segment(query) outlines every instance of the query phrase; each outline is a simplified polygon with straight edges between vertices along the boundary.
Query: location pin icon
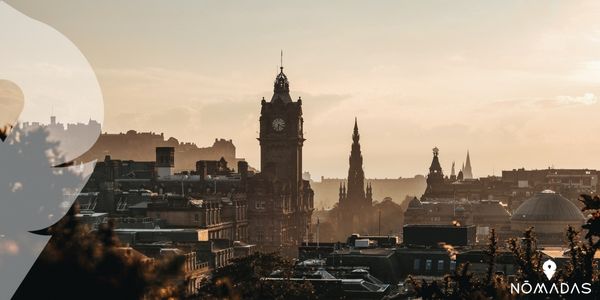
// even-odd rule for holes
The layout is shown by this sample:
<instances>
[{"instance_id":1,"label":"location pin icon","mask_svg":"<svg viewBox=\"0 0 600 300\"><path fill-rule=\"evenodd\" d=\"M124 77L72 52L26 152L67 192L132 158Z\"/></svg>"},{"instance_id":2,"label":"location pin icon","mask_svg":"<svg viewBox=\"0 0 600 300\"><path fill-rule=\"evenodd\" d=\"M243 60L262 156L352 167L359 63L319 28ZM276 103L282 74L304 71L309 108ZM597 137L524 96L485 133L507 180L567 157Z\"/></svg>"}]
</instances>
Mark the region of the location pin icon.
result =
<instances>
[{"instance_id":1,"label":"location pin icon","mask_svg":"<svg viewBox=\"0 0 600 300\"><path fill-rule=\"evenodd\" d=\"M552 278L556 271L557 267L555 263L552 260L548 259L550 260L546 260L543 265L543 271L546 276L548 279L549 280Z\"/></svg>"}]
</instances>

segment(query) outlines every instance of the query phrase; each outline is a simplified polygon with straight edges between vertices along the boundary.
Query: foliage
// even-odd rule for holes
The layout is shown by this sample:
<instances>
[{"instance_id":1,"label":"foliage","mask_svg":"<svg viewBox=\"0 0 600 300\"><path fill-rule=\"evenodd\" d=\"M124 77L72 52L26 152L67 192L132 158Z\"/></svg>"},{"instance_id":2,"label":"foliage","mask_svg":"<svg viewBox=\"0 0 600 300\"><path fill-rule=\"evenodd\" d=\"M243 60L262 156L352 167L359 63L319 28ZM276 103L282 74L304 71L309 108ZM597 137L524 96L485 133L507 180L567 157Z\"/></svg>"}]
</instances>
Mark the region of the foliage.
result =
<instances>
[{"instance_id":1,"label":"foliage","mask_svg":"<svg viewBox=\"0 0 600 300\"><path fill-rule=\"evenodd\" d=\"M435 280L428 282L424 280L418 281L410 275L406 282L414 287L416 295L425 299L512 299L508 291L506 279L495 274L495 266L498 249L497 237L494 230L492 230L489 239L486 253L488 265L486 276L483 280L474 276L469 270L470 266L468 262L460 266L451 274L445 276L441 282Z\"/></svg>"},{"instance_id":2,"label":"foliage","mask_svg":"<svg viewBox=\"0 0 600 300\"><path fill-rule=\"evenodd\" d=\"M530 226L524 233L523 237L519 239L511 238L508 242L509 249L510 249L516 259L516 262L519 268L518 274L518 279L522 281L527 280L533 285L534 284L543 281L543 276L541 259L541 255L537 250L537 240L534 232L534 228Z\"/></svg>"},{"instance_id":3,"label":"foliage","mask_svg":"<svg viewBox=\"0 0 600 300\"><path fill-rule=\"evenodd\" d=\"M580 239L580 232L570 226L566 229L567 251L568 262L565 267L557 272L555 276L550 280L555 283L560 282L571 284L591 283L592 294L588 295L574 294L561 295L562 299L598 299L600 295L600 284L597 264L594 257L600 246L600 196L581 195L580 201L585 205L582 211L589 213L589 219L582 227L582 231L586 231L584 238ZM468 272L469 264L463 265L451 275L446 275L442 283L434 281L429 283L425 281L419 282L410 276L408 281L415 289L416 294L424 299L511 299L519 296L510 294L506 276L495 275L494 266L497 255L497 238L492 230L486 253L488 257L488 267L484 281L481 281ZM528 281L532 285L549 281L542 272L542 254L538 251L534 228L532 227L523 232L523 237L518 239L514 238L507 241L508 247L513 254L518 270L516 279L520 282ZM546 299L547 295L530 295L526 299Z\"/></svg>"},{"instance_id":4,"label":"foliage","mask_svg":"<svg viewBox=\"0 0 600 300\"><path fill-rule=\"evenodd\" d=\"M202 299L316 299L313 287L309 282L294 282L287 280L292 276L293 262L275 253L261 253L257 252L248 256L232 260L232 263L222 268L215 270L209 283L203 286L200 290L200 295ZM275 271L281 271L281 277L285 280L274 282L261 280L261 278L268 277Z\"/></svg>"},{"instance_id":5,"label":"foliage","mask_svg":"<svg viewBox=\"0 0 600 300\"><path fill-rule=\"evenodd\" d=\"M47 230L53 236L12 299L174 299L179 298L183 280L182 271L183 261L181 257L177 257L166 260L147 260L140 256L132 255L123 251L110 224L102 225L97 232L90 232L88 228L77 221L74 216L74 208L59 222Z\"/></svg>"}]
</instances>

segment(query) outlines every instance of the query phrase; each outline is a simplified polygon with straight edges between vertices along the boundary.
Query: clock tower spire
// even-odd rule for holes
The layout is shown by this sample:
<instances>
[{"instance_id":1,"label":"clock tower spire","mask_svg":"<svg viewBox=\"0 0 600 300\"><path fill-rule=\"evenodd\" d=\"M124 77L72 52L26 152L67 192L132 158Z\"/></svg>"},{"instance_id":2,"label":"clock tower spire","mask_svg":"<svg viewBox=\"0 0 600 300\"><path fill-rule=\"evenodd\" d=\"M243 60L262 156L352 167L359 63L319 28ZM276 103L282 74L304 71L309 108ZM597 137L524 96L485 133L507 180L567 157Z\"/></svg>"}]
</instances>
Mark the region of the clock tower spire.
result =
<instances>
[{"instance_id":1,"label":"clock tower spire","mask_svg":"<svg viewBox=\"0 0 600 300\"><path fill-rule=\"evenodd\" d=\"M278 251L284 248L283 252L292 251L297 255L297 247L304 241L311 239L310 228L314 193L310 187L310 183L302 178L302 150L304 141L303 134L302 100L293 101L290 95L289 81L281 65L275 79L273 95L269 102L264 97L261 102L260 131L258 139L261 151L260 173L253 177L254 185L248 195L249 205L249 240L265 251Z\"/></svg>"},{"instance_id":2,"label":"clock tower spire","mask_svg":"<svg viewBox=\"0 0 600 300\"><path fill-rule=\"evenodd\" d=\"M259 138L261 149L261 172L270 178L290 185L292 189L292 193L297 195L302 181L302 149L304 140L303 135L302 101L300 98L294 102L290 95L289 82L287 77L283 71L283 66L281 66L274 83L274 92L272 98L267 102L263 97L262 104L260 122L260 134Z\"/></svg>"}]
</instances>

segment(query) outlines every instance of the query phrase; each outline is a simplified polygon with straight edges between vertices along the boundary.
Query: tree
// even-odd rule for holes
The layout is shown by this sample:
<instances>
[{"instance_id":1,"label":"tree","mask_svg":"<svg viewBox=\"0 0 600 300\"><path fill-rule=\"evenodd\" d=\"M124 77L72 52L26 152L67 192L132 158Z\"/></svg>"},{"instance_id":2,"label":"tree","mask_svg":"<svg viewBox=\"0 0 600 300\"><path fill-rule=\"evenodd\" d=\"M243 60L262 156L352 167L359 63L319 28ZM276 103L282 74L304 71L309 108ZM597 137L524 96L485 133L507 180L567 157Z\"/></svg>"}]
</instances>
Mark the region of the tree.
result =
<instances>
[{"instance_id":1,"label":"tree","mask_svg":"<svg viewBox=\"0 0 600 300\"><path fill-rule=\"evenodd\" d=\"M435 280L429 283L424 280L418 281L411 276L408 277L407 283L413 286L417 296L427 299L513 299L508 291L505 278L495 274L495 266L498 250L498 244L497 237L494 230L492 230L488 242L488 247L486 251L486 257L488 264L485 278L482 280L476 277L469 271L470 265L468 262L461 265L451 274L444 276L443 281L439 282Z\"/></svg>"},{"instance_id":2,"label":"tree","mask_svg":"<svg viewBox=\"0 0 600 300\"><path fill-rule=\"evenodd\" d=\"M537 247L537 242L533 226L527 229L521 238L513 238L508 240L508 247L513 254L518 269L517 281L522 282L526 281L533 286L539 283L549 282L556 283L562 282L571 285L576 284L591 283L591 293L587 295L579 294L571 294L561 295L561 299L600 299L600 280L595 254L600 248L600 196L581 195L580 201L584 204L582 211L589 212L589 219L582 227L581 233L571 226L566 229L568 263L562 270L558 270L555 276L548 280L543 273L542 266L542 256ZM477 299L482 298L505 299L512 299L520 296L510 294L506 276L495 275L495 260L497 256L497 238L492 230L487 252L488 258L488 268L483 283L478 279L468 272L468 264L463 265L451 275L445 276L442 289L436 281L429 283L423 281L419 282L410 276L408 282L414 286L417 295L425 299ZM535 295L529 294L526 299L547 299L548 295L541 294ZM580 239L580 234L585 231L584 239Z\"/></svg>"},{"instance_id":3,"label":"tree","mask_svg":"<svg viewBox=\"0 0 600 300\"><path fill-rule=\"evenodd\" d=\"M207 284L200 288L200 297L203 299L315 299L315 294L312 286L308 281L304 282L294 282L284 279L288 279L292 276L293 266L293 262L275 253L268 253L266 254L257 252L253 254L245 257L233 259L231 264L219 269L215 270L211 279ZM261 278L268 277L275 271L279 271L284 280L274 282L261 280Z\"/></svg>"},{"instance_id":4,"label":"tree","mask_svg":"<svg viewBox=\"0 0 600 300\"><path fill-rule=\"evenodd\" d=\"M516 260L516 262L519 268L518 275L518 279L522 281L527 280L533 285L534 284L543 281L543 275L541 267L541 256L537 249L537 240L534 232L534 228L530 226L524 233L523 237L519 239L513 238L509 239L508 246Z\"/></svg>"},{"instance_id":5,"label":"tree","mask_svg":"<svg viewBox=\"0 0 600 300\"><path fill-rule=\"evenodd\" d=\"M52 237L12 299L176 299L181 297L184 279L182 273L183 257L175 257L163 260L147 260L123 251L113 230L111 224L104 224L95 232L90 232L88 228L75 219L75 209L71 209L61 221L47 230Z\"/></svg>"}]
</instances>

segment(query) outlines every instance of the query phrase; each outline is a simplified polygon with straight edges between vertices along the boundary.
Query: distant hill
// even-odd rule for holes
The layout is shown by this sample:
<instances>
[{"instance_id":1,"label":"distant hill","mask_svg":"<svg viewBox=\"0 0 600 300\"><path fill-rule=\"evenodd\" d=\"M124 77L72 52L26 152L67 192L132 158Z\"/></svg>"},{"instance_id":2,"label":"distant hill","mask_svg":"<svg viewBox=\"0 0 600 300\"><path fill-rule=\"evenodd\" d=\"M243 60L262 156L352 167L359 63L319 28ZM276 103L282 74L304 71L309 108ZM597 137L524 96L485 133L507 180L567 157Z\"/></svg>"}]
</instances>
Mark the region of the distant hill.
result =
<instances>
[{"instance_id":1,"label":"distant hill","mask_svg":"<svg viewBox=\"0 0 600 300\"><path fill-rule=\"evenodd\" d=\"M84 161L93 159L104 160L105 155L110 155L112 159L143 161L155 161L155 147L175 147L175 171L193 170L197 160L218 160L223 156L231 168L236 168L238 161L245 160L242 158L236 158L236 148L232 140L216 139L211 147L199 147L193 143L189 143L179 142L176 138L172 138L165 139L164 135L151 132L138 132L133 129L125 133L113 134L107 133L103 133L93 147L81 157Z\"/></svg>"}]
</instances>

